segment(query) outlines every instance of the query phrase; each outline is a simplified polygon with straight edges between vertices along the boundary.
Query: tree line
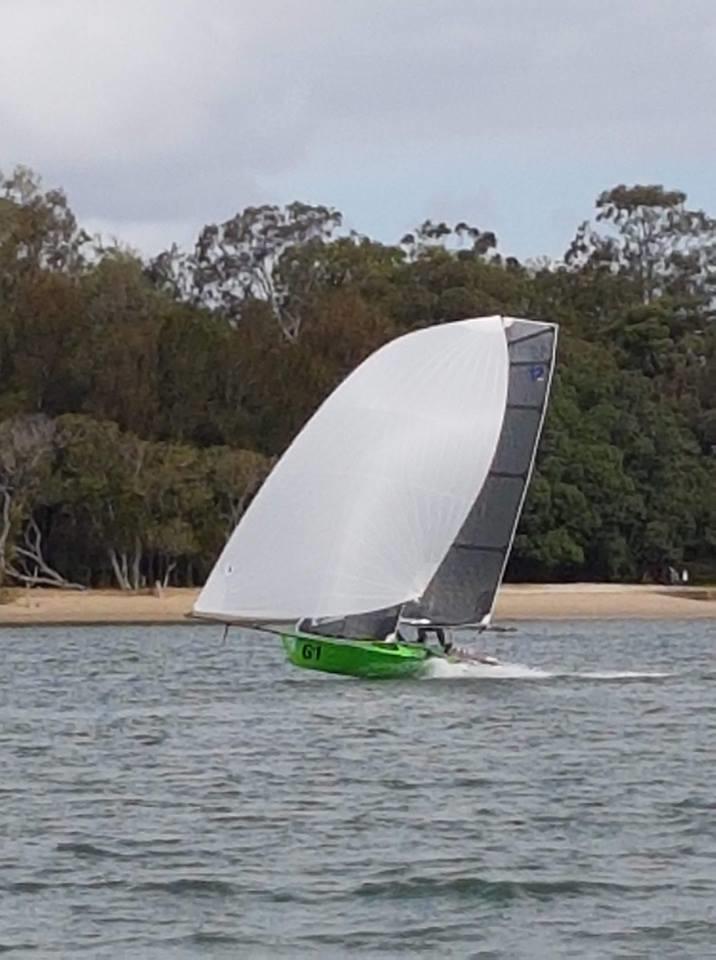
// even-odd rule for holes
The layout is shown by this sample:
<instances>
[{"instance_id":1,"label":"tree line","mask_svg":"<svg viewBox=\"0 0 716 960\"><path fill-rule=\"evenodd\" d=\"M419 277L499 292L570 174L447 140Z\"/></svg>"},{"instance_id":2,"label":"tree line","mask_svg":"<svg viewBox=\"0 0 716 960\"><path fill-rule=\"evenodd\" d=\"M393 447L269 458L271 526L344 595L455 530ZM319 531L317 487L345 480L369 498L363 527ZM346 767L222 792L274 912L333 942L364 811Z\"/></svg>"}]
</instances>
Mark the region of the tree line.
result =
<instances>
[{"instance_id":1,"label":"tree line","mask_svg":"<svg viewBox=\"0 0 716 960\"><path fill-rule=\"evenodd\" d=\"M79 225L62 190L45 190L35 174L21 167L0 178L0 582L136 588L157 582L187 586L202 582L230 532L276 459L329 391L368 354L394 336L431 324L492 313L553 320L562 326L552 401L507 578L629 580L658 576L665 566L685 564L705 578L716 570L716 220L689 208L685 193L656 185L615 187L598 196L594 219L579 226L564 258L523 263L500 252L496 235L466 223L425 223L392 245L341 229L341 213L329 207L300 204L248 207L223 223L205 226L188 254L174 246L151 260L87 234Z\"/></svg>"}]
</instances>

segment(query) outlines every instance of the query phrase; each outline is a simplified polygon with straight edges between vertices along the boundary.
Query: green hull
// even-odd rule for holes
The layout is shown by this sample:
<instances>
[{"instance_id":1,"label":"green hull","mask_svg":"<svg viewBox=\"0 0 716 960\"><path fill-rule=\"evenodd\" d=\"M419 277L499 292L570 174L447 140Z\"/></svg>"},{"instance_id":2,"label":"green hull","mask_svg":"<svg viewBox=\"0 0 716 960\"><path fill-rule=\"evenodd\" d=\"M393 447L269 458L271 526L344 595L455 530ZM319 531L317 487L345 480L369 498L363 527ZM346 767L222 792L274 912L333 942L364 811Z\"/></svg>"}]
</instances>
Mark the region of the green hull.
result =
<instances>
[{"instance_id":1,"label":"green hull","mask_svg":"<svg viewBox=\"0 0 716 960\"><path fill-rule=\"evenodd\" d=\"M282 641L290 663L302 668L365 678L397 678L416 675L423 671L426 661L433 655L422 646L396 642L382 642L370 640L341 640L299 632L282 635Z\"/></svg>"}]
</instances>

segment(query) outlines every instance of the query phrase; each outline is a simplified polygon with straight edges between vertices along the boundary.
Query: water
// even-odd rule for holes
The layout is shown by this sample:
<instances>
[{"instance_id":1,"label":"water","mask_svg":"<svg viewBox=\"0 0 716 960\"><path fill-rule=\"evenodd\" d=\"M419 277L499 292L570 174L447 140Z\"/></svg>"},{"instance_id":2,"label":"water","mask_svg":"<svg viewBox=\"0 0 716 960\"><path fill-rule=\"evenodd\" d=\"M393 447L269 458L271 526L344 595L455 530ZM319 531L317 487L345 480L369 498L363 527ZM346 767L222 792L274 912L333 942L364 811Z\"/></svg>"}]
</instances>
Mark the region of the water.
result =
<instances>
[{"instance_id":1,"label":"water","mask_svg":"<svg viewBox=\"0 0 716 960\"><path fill-rule=\"evenodd\" d=\"M629 958L703 958L716 957L716 715L713 623L618 622L524 625L518 633L490 636L490 647L510 664L498 675L487 668L453 668L425 680L371 683L301 672L285 663L275 641L233 632L223 644L220 629L208 627L33 628L0 631L3 667L0 683L0 950L15 958L330 958L523 958L531 960Z\"/></svg>"}]
</instances>

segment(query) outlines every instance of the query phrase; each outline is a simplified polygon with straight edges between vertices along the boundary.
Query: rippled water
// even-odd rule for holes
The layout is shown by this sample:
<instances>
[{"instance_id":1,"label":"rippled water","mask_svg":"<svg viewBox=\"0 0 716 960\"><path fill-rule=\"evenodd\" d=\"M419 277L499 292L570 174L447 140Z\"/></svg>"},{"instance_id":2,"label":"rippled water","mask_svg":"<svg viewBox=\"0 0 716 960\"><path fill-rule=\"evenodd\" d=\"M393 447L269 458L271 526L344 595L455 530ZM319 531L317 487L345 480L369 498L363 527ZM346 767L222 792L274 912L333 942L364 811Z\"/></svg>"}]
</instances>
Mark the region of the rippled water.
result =
<instances>
[{"instance_id":1,"label":"rippled water","mask_svg":"<svg viewBox=\"0 0 716 960\"><path fill-rule=\"evenodd\" d=\"M524 625L515 634L491 635L489 646L512 665L498 674L467 669L443 670L429 680L372 683L300 672L284 662L275 640L234 632L222 643L221 629L208 627L32 628L0 631L3 669L0 678L0 953L29 958L334 958L338 957L553 958L706 958L716 956L716 715L713 623L618 622Z\"/></svg>"}]
</instances>

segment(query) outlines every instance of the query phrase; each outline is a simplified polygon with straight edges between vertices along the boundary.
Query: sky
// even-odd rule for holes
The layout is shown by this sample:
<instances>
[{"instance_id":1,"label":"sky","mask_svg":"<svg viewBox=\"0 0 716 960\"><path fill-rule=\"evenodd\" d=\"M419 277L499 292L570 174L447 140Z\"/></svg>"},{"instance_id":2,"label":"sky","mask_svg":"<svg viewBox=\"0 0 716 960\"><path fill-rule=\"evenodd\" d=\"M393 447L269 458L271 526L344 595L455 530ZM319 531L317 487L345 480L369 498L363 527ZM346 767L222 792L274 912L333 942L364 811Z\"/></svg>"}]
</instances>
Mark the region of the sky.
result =
<instances>
[{"instance_id":1,"label":"sky","mask_svg":"<svg viewBox=\"0 0 716 960\"><path fill-rule=\"evenodd\" d=\"M688 192L690 204L716 215L716 13L715 0L260 0L0 0L0 171L6 174L19 162L41 174L45 187L63 187L82 225L152 255L174 242L189 249L203 224L223 221L248 205L300 201L337 207L347 227L391 243L425 219L467 222L496 232L503 252L523 258L562 255L580 222L592 216L596 195L617 183L659 183Z\"/></svg>"}]
</instances>

